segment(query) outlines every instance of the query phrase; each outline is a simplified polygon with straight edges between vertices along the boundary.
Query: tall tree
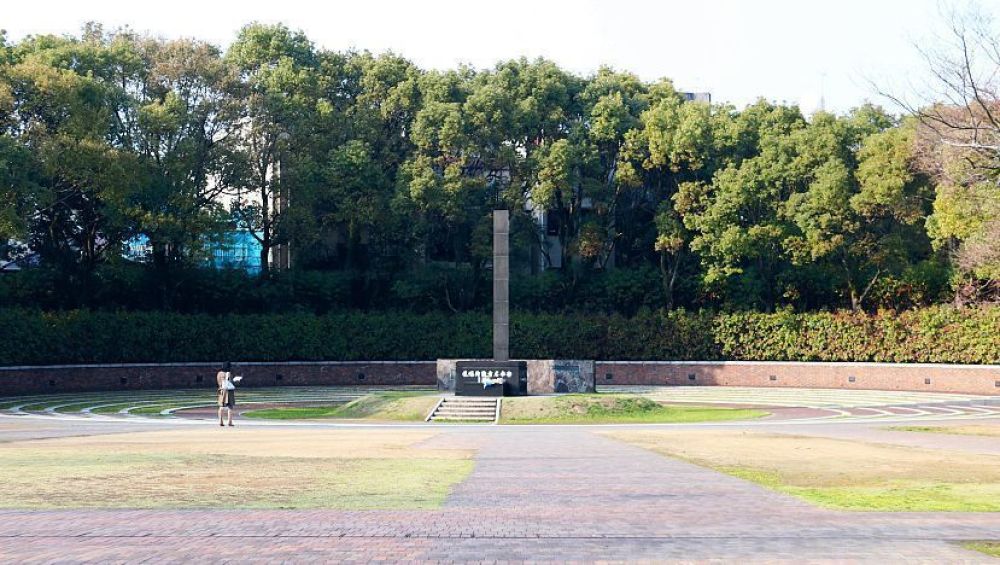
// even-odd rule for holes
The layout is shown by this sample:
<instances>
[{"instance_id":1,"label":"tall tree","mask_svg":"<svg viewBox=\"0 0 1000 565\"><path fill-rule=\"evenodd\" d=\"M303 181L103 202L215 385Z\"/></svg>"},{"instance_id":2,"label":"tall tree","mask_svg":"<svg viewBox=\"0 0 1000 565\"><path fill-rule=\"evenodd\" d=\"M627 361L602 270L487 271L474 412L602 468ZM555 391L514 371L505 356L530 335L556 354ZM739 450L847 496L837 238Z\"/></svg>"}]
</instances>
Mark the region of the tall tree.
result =
<instances>
[{"instance_id":1,"label":"tall tree","mask_svg":"<svg viewBox=\"0 0 1000 565\"><path fill-rule=\"evenodd\" d=\"M710 293L721 293L734 305L774 309L783 293L781 277L789 262L783 244L791 227L782 213L782 203L801 186L802 179L795 173L795 144L792 134L805 129L806 123L797 109L773 105L762 101L740 113L736 125L736 139L749 146L741 148L745 159L734 159L708 182L700 180L682 183L674 199L685 227L695 233L690 246L701 258L704 268L703 281Z\"/></svg>"},{"instance_id":2,"label":"tall tree","mask_svg":"<svg viewBox=\"0 0 1000 565\"><path fill-rule=\"evenodd\" d=\"M122 142L130 143L148 165L152 178L144 193L145 198L139 207L142 231L150 237L157 262L199 253L204 245L204 237L212 238L224 229L225 213L220 201L223 191L221 173L228 149L224 142L235 130L236 124L230 121L234 75L221 59L221 53L213 46L188 40L167 41L133 38L138 52L144 60L143 95L134 105L134 114L121 121L131 126L133 131L122 131Z\"/></svg>"},{"instance_id":3,"label":"tall tree","mask_svg":"<svg viewBox=\"0 0 1000 565\"><path fill-rule=\"evenodd\" d=\"M937 247L951 252L959 275L956 285L956 302L1000 299L1000 240L996 236L1000 231L1000 85L997 78L1000 67L1000 36L996 22L986 13L971 3L965 10L954 10L946 14L947 30L933 47L921 49L933 81L917 91L930 94L933 98L887 95L910 111L920 121L917 136L918 157L924 171L933 177L937 184L934 211L928 222L928 230Z\"/></svg>"},{"instance_id":4,"label":"tall tree","mask_svg":"<svg viewBox=\"0 0 1000 565\"><path fill-rule=\"evenodd\" d=\"M627 132L624 148L619 157L617 176L620 183L631 186L634 204L622 210L623 242L618 245L619 255L635 254L641 250L640 260L648 260L649 252L655 250L667 307L672 308L675 301L675 290L681 270L691 259L690 248L691 232L686 229L673 201L682 182L709 181L720 164L718 154L724 154L717 147L724 132L724 120L731 118L727 107L712 108L708 103L693 102L683 103L679 96L663 96L642 113L638 127Z\"/></svg>"},{"instance_id":5,"label":"tall tree","mask_svg":"<svg viewBox=\"0 0 1000 565\"><path fill-rule=\"evenodd\" d=\"M103 80L104 47L94 34L86 34L83 40L45 36L26 39L13 50L11 64L4 72L5 88L13 97L13 104L7 106L8 134L5 144L9 158L17 159L26 168L15 171L15 186L25 187L25 175L31 177L33 210L28 213L31 246L45 262L68 277L67 297L86 290L89 274L99 263L118 254L123 240L131 232L124 206L138 192L140 176L132 173L140 168L132 155L107 143L113 129L113 101L117 93Z\"/></svg>"},{"instance_id":6,"label":"tall tree","mask_svg":"<svg viewBox=\"0 0 1000 565\"><path fill-rule=\"evenodd\" d=\"M261 245L260 258L262 278L269 277L273 250L276 245L287 242L287 236L282 230L282 222L296 196L292 192L294 170L281 170L282 163L297 149L310 125L310 111L316 107L317 99L315 88L317 57L312 44L303 33L293 31L282 25L251 24L243 28L226 54L226 60L239 74L240 85L237 96L236 115L231 118L237 124L230 139L230 163L224 179L225 185L234 192L233 212L239 226L249 231Z\"/></svg>"},{"instance_id":7,"label":"tall tree","mask_svg":"<svg viewBox=\"0 0 1000 565\"><path fill-rule=\"evenodd\" d=\"M27 237L31 211L37 207L36 200L40 193L39 165L33 152L18 138L19 124L14 113L17 100L9 82L10 60L4 36L0 31L0 260L4 261L15 258L27 249L24 244Z\"/></svg>"},{"instance_id":8,"label":"tall tree","mask_svg":"<svg viewBox=\"0 0 1000 565\"><path fill-rule=\"evenodd\" d=\"M858 160L852 149L862 144L864 137L892 124L887 116L863 107L854 117L841 119L826 113L814 114L808 127L795 133L796 156L792 164L799 185L786 201L784 213L796 229L783 242L787 252L798 265L807 265L825 261L832 261L849 298L852 309L859 310L868 294L900 252L900 242L891 224L875 228L880 217L877 194L881 181L888 181L871 170L873 163L868 163L868 180L871 189L859 195L859 184L855 176ZM878 148L869 148L868 153L878 159ZM895 216L888 214L886 219L891 220Z\"/></svg>"}]
</instances>

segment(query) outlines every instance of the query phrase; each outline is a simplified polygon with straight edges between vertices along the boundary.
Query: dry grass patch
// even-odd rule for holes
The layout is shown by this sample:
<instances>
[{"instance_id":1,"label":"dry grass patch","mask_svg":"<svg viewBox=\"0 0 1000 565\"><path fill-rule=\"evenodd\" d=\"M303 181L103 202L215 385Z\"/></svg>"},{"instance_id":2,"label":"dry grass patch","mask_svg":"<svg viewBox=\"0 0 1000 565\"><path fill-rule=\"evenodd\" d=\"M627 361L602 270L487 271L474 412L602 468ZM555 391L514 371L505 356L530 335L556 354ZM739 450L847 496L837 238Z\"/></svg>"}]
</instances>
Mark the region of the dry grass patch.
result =
<instances>
[{"instance_id":1,"label":"dry grass patch","mask_svg":"<svg viewBox=\"0 0 1000 565\"><path fill-rule=\"evenodd\" d=\"M983 424L981 425L945 426L894 426L886 429L897 431L922 432L956 435L983 436L988 437L1000 437L1000 424Z\"/></svg>"},{"instance_id":2,"label":"dry grass patch","mask_svg":"<svg viewBox=\"0 0 1000 565\"><path fill-rule=\"evenodd\" d=\"M8 451L33 448L42 449L47 452L72 455L81 451L109 454L166 453L274 457L319 458L386 458L427 457L451 459L465 459L471 454L464 450L414 448L414 444L434 437L439 432L418 430L353 430L261 429L248 427L222 428L209 422L204 428L128 433L15 442L0 446L0 461L8 456Z\"/></svg>"},{"instance_id":3,"label":"dry grass patch","mask_svg":"<svg viewBox=\"0 0 1000 565\"><path fill-rule=\"evenodd\" d=\"M281 420L290 419L320 419L325 418L354 419L378 421L423 421L441 398L436 395L430 395L422 393L394 392L387 392L368 395L348 403L306 406L283 406L249 411L244 413L244 417Z\"/></svg>"},{"instance_id":4,"label":"dry grass patch","mask_svg":"<svg viewBox=\"0 0 1000 565\"><path fill-rule=\"evenodd\" d=\"M438 507L454 485L471 473L470 450L422 449L413 444L433 437L433 433L398 431L253 430L216 428L14 442L0 445L0 508L71 508L75 507L130 508L180 508L203 507L272 508L398 509Z\"/></svg>"},{"instance_id":5,"label":"dry grass patch","mask_svg":"<svg viewBox=\"0 0 1000 565\"><path fill-rule=\"evenodd\" d=\"M688 405L665 405L641 396L614 394L570 394L557 396L516 397L504 399L501 412L501 423L509 424L642 423L677 423L751 419L763 416L768 413L757 410Z\"/></svg>"},{"instance_id":6,"label":"dry grass patch","mask_svg":"<svg viewBox=\"0 0 1000 565\"><path fill-rule=\"evenodd\" d=\"M393 395L367 396L347 404L343 408L339 417L378 420L401 421L423 421L440 400L440 395Z\"/></svg>"},{"instance_id":7,"label":"dry grass patch","mask_svg":"<svg viewBox=\"0 0 1000 565\"><path fill-rule=\"evenodd\" d=\"M762 433L629 431L605 433L610 436L654 451L718 470L828 507L857 510L913 511L1000 511L1000 456L968 454L957 452L893 446L835 439L766 434Z\"/></svg>"},{"instance_id":8,"label":"dry grass patch","mask_svg":"<svg viewBox=\"0 0 1000 565\"><path fill-rule=\"evenodd\" d=\"M995 557L1000 558L1000 541L973 541L969 542L964 542L960 544L962 547L988 555Z\"/></svg>"},{"instance_id":9,"label":"dry grass patch","mask_svg":"<svg viewBox=\"0 0 1000 565\"><path fill-rule=\"evenodd\" d=\"M54 427L50 426L39 425L38 421L36 420L29 422L7 421L0 421L0 432L15 431L30 431L42 429L55 429Z\"/></svg>"}]
</instances>

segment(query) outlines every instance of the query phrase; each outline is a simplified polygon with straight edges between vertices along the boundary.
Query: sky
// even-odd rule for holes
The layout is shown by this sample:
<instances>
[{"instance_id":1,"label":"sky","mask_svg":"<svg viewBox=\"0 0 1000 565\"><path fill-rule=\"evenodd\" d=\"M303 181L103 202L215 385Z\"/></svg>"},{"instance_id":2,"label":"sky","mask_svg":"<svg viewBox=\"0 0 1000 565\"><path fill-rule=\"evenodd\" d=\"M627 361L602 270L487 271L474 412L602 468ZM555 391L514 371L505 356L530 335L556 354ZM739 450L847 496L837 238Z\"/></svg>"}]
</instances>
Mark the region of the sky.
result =
<instances>
[{"instance_id":1,"label":"sky","mask_svg":"<svg viewBox=\"0 0 1000 565\"><path fill-rule=\"evenodd\" d=\"M941 30L941 0L703 0L679 1L607 0L504 0L487 2L468 0L353 0L349 2L289 0L245 0L238 3L184 0L145 2L110 0L38 0L31 2L9 2L0 13L0 25L15 42L29 34L77 34L85 21L102 22L107 29L122 26L164 37L194 37L225 47L247 22L282 23L303 31L320 47L337 50L396 51L424 68L447 69L465 63L481 69L493 66L497 61L524 56L547 58L578 74L587 75L604 65L637 73L643 79L671 78L681 91L711 91L714 101L743 106L759 98L797 104L808 114L821 107L841 113L869 100L893 108L877 91L905 88L925 71L917 47ZM1000 0L980 0L980 5L992 14L1000 14Z\"/></svg>"}]
</instances>

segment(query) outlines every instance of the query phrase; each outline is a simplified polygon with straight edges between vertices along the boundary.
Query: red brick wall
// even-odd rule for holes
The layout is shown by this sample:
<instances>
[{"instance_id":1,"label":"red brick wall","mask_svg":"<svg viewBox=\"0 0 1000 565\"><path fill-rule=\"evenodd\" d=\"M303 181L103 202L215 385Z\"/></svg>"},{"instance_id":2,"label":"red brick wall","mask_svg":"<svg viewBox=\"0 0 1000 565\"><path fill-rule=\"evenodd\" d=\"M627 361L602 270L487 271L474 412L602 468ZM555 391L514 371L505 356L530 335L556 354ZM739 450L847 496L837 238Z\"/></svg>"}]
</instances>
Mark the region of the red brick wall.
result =
<instances>
[{"instance_id":1,"label":"red brick wall","mask_svg":"<svg viewBox=\"0 0 1000 565\"><path fill-rule=\"evenodd\" d=\"M614 384L665 385L787 387L900 390L1000 395L1000 366L979 366L923 364L739 362L599 362L595 370L597 386ZM26 394L112 390L215 387L214 377L219 367L218 363L150 365L93 365L26 367L0 367L0 396ZM234 373L244 375L243 386L368 385L419 385L434 386L436 382L436 361L414 361L410 362L341 362L251 363L235 364Z\"/></svg>"},{"instance_id":2,"label":"red brick wall","mask_svg":"<svg viewBox=\"0 0 1000 565\"><path fill-rule=\"evenodd\" d=\"M0 395L36 394L112 390L185 388L216 388L215 377L221 363L192 363L186 364L85 365L33 367L0 367ZM360 385L423 385L432 386L436 384L435 362L418 362L334 362L294 363L234 363L234 373L245 377L240 386Z\"/></svg>"},{"instance_id":3,"label":"red brick wall","mask_svg":"<svg viewBox=\"0 0 1000 565\"><path fill-rule=\"evenodd\" d=\"M689 385L767 387L783 387L951 392L971 394L1000 395L1000 366L924 364L840 363L756 362L600 362L596 362L596 377L598 389L602 385Z\"/></svg>"}]
</instances>

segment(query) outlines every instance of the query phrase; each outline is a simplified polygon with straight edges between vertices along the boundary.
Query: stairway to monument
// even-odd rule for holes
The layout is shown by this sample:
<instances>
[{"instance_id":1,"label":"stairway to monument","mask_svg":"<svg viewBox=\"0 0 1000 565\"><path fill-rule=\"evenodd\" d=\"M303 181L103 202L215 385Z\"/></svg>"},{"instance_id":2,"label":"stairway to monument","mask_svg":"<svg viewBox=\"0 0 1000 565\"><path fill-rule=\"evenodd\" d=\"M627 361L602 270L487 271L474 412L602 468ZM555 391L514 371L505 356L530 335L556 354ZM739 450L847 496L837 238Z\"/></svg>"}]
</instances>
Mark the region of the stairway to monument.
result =
<instances>
[{"instance_id":1,"label":"stairway to monument","mask_svg":"<svg viewBox=\"0 0 1000 565\"><path fill-rule=\"evenodd\" d=\"M495 423L499 416L500 398L459 397L444 397L427 419L429 421L482 422L488 422Z\"/></svg>"}]
</instances>

